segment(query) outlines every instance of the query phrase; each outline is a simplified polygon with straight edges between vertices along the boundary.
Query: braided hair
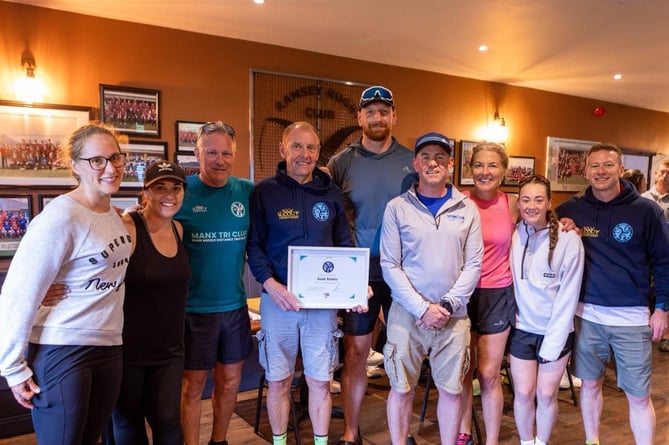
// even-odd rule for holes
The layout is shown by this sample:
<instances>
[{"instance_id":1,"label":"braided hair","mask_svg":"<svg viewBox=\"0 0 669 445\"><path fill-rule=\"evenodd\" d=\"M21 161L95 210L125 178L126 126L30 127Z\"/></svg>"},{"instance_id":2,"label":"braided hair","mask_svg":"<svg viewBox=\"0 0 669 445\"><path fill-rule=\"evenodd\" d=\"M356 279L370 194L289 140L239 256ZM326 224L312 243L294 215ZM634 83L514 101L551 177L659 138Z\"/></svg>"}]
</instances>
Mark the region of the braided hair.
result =
<instances>
[{"instance_id":1,"label":"braided hair","mask_svg":"<svg viewBox=\"0 0 669 445\"><path fill-rule=\"evenodd\" d=\"M553 257L554 251L557 244L559 233L559 224L557 214L551 209L546 210L546 218L549 224L549 246L548 261L550 268ZM551 190L549 181L544 177L540 175L532 175L521 182L519 186L519 193L526 184L538 184L543 186L546 190L547 199L551 200Z\"/></svg>"}]
</instances>

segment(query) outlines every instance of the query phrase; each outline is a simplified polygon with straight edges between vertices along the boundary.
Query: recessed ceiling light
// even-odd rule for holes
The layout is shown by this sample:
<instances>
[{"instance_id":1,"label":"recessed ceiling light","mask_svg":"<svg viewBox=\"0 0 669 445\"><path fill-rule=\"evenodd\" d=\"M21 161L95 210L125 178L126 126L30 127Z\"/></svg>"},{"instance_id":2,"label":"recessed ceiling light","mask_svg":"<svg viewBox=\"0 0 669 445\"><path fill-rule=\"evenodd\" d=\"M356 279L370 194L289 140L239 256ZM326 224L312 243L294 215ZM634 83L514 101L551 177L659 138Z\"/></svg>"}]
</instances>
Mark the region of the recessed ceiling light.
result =
<instances>
[{"instance_id":1,"label":"recessed ceiling light","mask_svg":"<svg viewBox=\"0 0 669 445\"><path fill-rule=\"evenodd\" d=\"M488 50L488 46L484 44L483 44L479 46L479 51L482 52L486 52Z\"/></svg>"},{"instance_id":2,"label":"recessed ceiling light","mask_svg":"<svg viewBox=\"0 0 669 445\"><path fill-rule=\"evenodd\" d=\"M614 77L613 75L614 80L618 80L622 79L622 74L618 73L616 73L615 75L614 73Z\"/></svg>"},{"instance_id":3,"label":"recessed ceiling light","mask_svg":"<svg viewBox=\"0 0 669 445\"><path fill-rule=\"evenodd\" d=\"M265 0L254 0L252 1L256 4L264 4L265 2Z\"/></svg>"}]
</instances>

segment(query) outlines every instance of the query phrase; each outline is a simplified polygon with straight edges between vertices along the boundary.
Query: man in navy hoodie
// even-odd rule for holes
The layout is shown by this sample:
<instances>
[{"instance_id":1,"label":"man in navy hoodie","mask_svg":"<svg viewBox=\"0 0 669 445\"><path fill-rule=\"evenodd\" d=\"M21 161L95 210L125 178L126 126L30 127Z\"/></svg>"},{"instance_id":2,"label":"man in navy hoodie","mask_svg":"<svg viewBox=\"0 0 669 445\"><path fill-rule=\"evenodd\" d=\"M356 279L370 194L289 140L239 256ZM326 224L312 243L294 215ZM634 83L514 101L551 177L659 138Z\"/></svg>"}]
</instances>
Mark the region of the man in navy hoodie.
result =
<instances>
[{"instance_id":1,"label":"man in navy hoodie","mask_svg":"<svg viewBox=\"0 0 669 445\"><path fill-rule=\"evenodd\" d=\"M343 195L327 174L315 168L319 157L320 143L316 130L308 122L298 122L286 127L279 147L282 160L278 165L276 175L261 182L254 188L250 200L251 227L248 248L248 262L253 275L263 286L260 309L263 329L258 333L260 358L268 382L267 409L275 445L285 445L289 413L290 386L295 370L295 363L299 348L302 354L306 380L309 390L309 413L313 428L315 445L326 445L332 404L329 387L333 372L338 363L338 339L341 335L337 328L336 309L302 309L298 300L287 288L288 245L351 247L353 243L345 213ZM367 310L357 306L358 311Z\"/></svg>"},{"instance_id":2,"label":"man in navy hoodie","mask_svg":"<svg viewBox=\"0 0 669 445\"><path fill-rule=\"evenodd\" d=\"M573 355L574 374L583 380L580 392L581 408L587 444L599 444L599 428L602 409L602 386L606 367L613 350L617 365L617 384L626 394L629 405L629 420L636 444L650 445L654 443L655 429L655 414L650 395L652 360L651 340L659 340L668 326L667 313L669 300L669 232L662 211L656 203L642 198L629 182L620 180L624 170L620 148L610 144L596 144L587 152L585 173L590 185L582 196L573 197L556 208L558 216L572 218L580 229L585 252L585 272L575 320L576 338ZM655 282L656 302L651 308L651 273Z\"/></svg>"}]
</instances>

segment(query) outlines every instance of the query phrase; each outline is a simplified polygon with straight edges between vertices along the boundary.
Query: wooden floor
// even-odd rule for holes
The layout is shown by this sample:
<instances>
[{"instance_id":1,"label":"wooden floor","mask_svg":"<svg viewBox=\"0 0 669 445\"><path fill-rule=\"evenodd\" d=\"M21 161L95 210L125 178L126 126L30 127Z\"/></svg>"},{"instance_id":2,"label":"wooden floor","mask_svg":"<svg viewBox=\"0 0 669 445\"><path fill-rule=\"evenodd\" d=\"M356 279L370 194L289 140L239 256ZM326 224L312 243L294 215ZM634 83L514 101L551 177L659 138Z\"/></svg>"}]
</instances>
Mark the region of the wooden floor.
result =
<instances>
[{"instance_id":1,"label":"wooden floor","mask_svg":"<svg viewBox=\"0 0 669 445\"><path fill-rule=\"evenodd\" d=\"M613 373L608 372L604 384L604 405L600 440L602 444L634 444L627 418L627 404L624 394L617 390ZM368 393L364 401L361 429L366 444L389 444L385 408L388 386L386 378L382 378L370 380ZM262 412L260 430L263 438L253 433L257 390L240 393L237 408L231 424L228 439L230 445L271 443L265 437L272 437L266 414ZM653 399L657 417L657 427L656 444L669 444L669 353L661 353L654 349ZM585 439L579 409L573 406L567 389L559 393L559 418L550 445L583 444ZM417 392L411 428L418 444L439 444L439 437L436 422L436 391L431 391L425 422L420 426L419 421L420 406L424 392L422 383ZM514 422L510 394L505 384L505 401L500 440L501 444L519 444ZM211 407L208 400L204 400L202 407L203 412L200 445L206 445L211 434ZM0 439L0 445L32 445L36 443L35 436L31 434L7 439ZM343 429L343 420L332 418L329 444L336 444ZM300 424L301 436L306 444L313 443L309 420L305 419ZM477 397L475 403L478 415L481 420L480 401ZM340 405L339 396L333 396L334 406ZM294 435L289 431L289 443L294 443Z\"/></svg>"}]
</instances>

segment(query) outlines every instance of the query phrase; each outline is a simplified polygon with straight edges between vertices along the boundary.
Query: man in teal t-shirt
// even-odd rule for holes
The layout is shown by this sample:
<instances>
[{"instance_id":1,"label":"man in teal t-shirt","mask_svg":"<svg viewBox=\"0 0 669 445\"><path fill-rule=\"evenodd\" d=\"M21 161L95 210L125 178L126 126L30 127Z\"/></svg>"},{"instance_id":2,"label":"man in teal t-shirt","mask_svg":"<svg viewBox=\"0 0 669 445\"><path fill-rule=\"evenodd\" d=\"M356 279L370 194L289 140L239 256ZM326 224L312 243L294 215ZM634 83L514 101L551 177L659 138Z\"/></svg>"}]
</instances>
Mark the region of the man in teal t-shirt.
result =
<instances>
[{"instance_id":1,"label":"man in teal t-shirt","mask_svg":"<svg viewBox=\"0 0 669 445\"><path fill-rule=\"evenodd\" d=\"M234 409L244 360L252 351L251 330L242 275L244 270L246 242L250 222L248 212L250 195L253 185L251 181L230 176L237 148L234 128L220 122L209 122L201 127L196 141L195 154L200 164L200 174L187 178L187 192L182 208L175 217L184 227L183 241L190 254L192 273L186 310L185 343L186 354L182 396L182 426L186 445L197 444L199 440L200 402L209 370L214 369L214 419L210 444L226 444L227 429Z\"/></svg>"}]
</instances>

